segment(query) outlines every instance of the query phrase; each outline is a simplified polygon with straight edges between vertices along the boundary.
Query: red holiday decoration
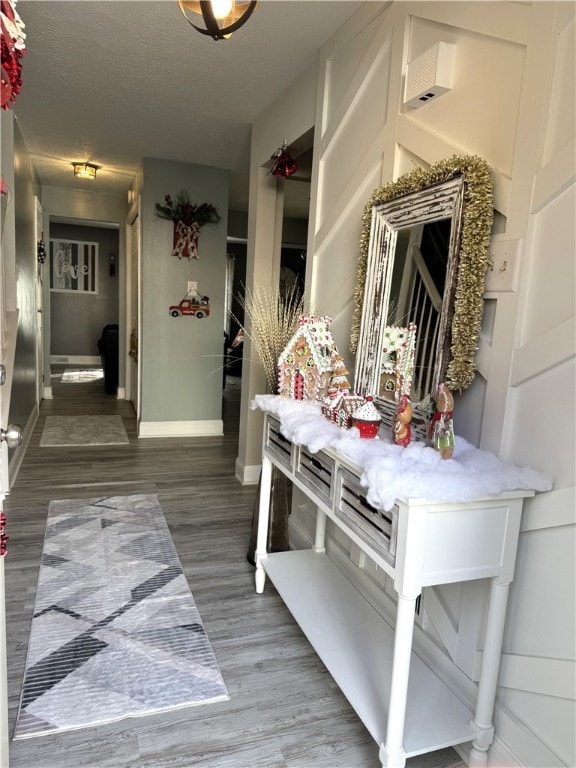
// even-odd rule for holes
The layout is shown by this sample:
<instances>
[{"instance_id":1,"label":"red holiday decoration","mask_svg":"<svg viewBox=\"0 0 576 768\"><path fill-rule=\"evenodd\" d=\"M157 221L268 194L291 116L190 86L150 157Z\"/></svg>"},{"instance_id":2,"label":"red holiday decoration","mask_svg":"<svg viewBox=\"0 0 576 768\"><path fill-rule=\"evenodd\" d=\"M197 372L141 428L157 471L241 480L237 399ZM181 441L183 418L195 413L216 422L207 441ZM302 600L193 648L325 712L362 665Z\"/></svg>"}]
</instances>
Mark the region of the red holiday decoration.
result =
<instances>
[{"instance_id":1,"label":"red holiday decoration","mask_svg":"<svg viewBox=\"0 0 576 768\"><path fill-rule=\"evenodd\" d=\"M273 164L271 168L271 174L277 176L285 178L289 177L295 173L298 168L298 164L287 151L286 146L286 142L271 157Z\"/></svg>"},{"instance_id":2,"label":"red holiday decoration","mask_svg":"<svg viewBox=\"0 0 576 768\"><path fill-rule=\"evenodd\" d=\"M7 542L9 538L5 533L6 527L6 517L4 513L0 511L0 556L5 556L7 553Z\"/></svg>"},{"instance_id":3,"label":"red holiday decoration","mask_svg":"<svg viewBox=\"0 0 576 768\"><path fill-rule=\"evenodd\" d=\"M25 48L24 26L15 9L15 3L8 0L0 0L1 53L1 77L0 106L5 109L9 108L10 104L14 102L21 89L21 61Z\"/></svg>"},{"instance_id":4,"label":"red holiday decoration","mask_svg":"<svg viewBox=\"0 0 576 768\"><path fill-rule=\"evenodd\" d=\"M173 246L172 255L179 258L198 259L198 241L201 227L207 224L217 224L220 220L220 216L217 210L212 204L204 203L197 205L192 203L187 191L181 190L178 195L175 202L170 195L165 195L165 205L155 204L157 215L161 218L168 219L174 222Z\"/></svg>"}]
</instances>

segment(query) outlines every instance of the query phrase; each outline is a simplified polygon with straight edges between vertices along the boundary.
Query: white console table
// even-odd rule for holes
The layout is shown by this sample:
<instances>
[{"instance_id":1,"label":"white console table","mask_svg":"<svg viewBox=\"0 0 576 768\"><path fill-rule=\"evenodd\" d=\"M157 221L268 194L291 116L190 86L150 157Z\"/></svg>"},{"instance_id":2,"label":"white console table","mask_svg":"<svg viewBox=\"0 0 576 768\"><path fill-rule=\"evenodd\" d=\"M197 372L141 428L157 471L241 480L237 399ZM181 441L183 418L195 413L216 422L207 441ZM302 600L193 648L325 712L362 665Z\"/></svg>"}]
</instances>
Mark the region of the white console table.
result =
<instances>
[{"instance_id":1,"label":"white console table","mask_svg":"<svg viewBox=\"0 0 576 768\"><path fill-rule=\"evenodd\" d=\"M438 503L415 498L399 498L390 513L369 506L359 479L363 471L338 452L327 450L313 454L283 437L276 418L266 414L256 559L256 591L262 594L267 574L314 648L377 743L381 762L385 768L403 768L407 757L471 741L470 765L485 766L494 734L492 722L509 587L513 577L523 498L534 494L529 491L513 492L465 503ZM411 651L416 600L424 586L491 578L491 585L482 664L475 708L473 712L426 663ZM277 466L318 507L313 549L269 554L266 550L272 465ZM395 628L391 628L325 554L325 533L327 517L340 527L384 572L392 577L398 600Z\"/></svg>"}]
</instances>

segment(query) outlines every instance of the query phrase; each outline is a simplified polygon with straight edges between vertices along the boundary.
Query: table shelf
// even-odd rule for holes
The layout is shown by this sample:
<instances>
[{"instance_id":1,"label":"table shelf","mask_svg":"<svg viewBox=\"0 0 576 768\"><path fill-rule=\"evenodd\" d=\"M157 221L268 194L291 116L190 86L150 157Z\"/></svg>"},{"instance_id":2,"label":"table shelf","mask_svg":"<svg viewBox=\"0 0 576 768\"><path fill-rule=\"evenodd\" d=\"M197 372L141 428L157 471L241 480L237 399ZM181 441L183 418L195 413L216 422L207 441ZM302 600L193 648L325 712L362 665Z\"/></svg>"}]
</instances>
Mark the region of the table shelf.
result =
<instances>
[{"instance_id":1,"label":"table shelf","mask_svg":"<svg viewBox=\"0 0 576 768\"><path fill-rule=\"evenodd\" d=\"M326 555L308 549L267 555L262 561L264 569L318 655L376 742L382 745L386 740L386 728L393 662L394 630L369 604ZM472 740L476 734L471 725L473 713L413 651L412 655L404 738L404 750L407 757Z\"/></svg>"},{"instance_id":2,"label":"table shelf","mask_svg":"<svg viewBox=\"0 0 576 768\"><path fill-rule=\"evenodd\" d=\"M523 501L532 491L514 491L460 503L425 500L421 498L397 498L389 513L367 504L361 480L363 470L333 448L311 454L307 446L296 446L283 436L280 421L267 415L265 421L255 581L257 592L262 592L268 575L306 636L376 742L383 768L403 768L407 757L471 741L470 766L487 766L487 754L494 737L492 722L509 587L513 577ZM491 579L478 692L473 711L413 649L415 602L425 586L462 582L477 579ZM266 552L272 470L273 464L306 495L318 510L313 548L272 554ZM397 613L394 627L385 621L325 553L327 520L333 521L393 582L397 597Z\"/></svg>"}]
</instances>

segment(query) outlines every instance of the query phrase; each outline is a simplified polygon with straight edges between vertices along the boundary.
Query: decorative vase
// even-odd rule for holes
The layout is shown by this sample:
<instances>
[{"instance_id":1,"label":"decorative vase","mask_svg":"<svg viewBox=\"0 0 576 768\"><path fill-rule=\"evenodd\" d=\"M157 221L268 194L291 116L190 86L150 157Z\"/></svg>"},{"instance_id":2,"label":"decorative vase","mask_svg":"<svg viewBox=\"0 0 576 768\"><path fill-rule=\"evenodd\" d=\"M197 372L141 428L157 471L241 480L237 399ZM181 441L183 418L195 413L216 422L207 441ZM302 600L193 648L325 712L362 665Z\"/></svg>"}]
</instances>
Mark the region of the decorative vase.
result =
<instances>
[{"instance_id":1,"label":"decorative vase","mask_svg":"<svg viewBox=\"0 0 576 768\"><path fill-rule=\"evenodd\" d=\"M289 540L288 519L290 512L292 496L292 485L289 479L273 464L272 469L268 531L266 546L267 552L280 552L289 550ZM247 559L250 564L255 566L255 555L257 543L257 537L259 518L259 509L261 482L261 475L258 482L256 498L254 503Z\"/></svg>"}]
</instances>

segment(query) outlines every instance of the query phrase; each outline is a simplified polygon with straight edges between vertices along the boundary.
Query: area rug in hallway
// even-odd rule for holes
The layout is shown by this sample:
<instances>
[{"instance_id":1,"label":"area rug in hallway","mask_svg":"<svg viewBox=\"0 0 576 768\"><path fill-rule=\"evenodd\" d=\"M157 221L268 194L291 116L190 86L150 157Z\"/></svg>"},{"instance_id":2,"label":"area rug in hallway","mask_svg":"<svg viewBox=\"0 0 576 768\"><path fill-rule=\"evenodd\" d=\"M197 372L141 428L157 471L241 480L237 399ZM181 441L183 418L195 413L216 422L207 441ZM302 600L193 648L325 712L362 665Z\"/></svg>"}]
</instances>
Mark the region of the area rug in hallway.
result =
<instances>
[{"instance_id":1,"label":"area rug in hallway","mask_svg":"<svg viewBox=\"0 0 576 768\"><path fill-rule=\"evenodd\" d=\"M40 447L66 447L96 445L113 445L128 444L129 440L120 415L107 416L94 416L80 415L78 416L47 416L40 442Z\"/></svg>"},{"instance_id":2,"label":"area rug in hallway","mask_svg":"<svg viewBox=\"0 0 576 768\"><path fill-rule=\"evenodd\" d=\"M157 495L135 495L77 500L58 500L50 503L19 713L13 738L20 739L227 699L228 694L215 656L179 560Z\"/></svg>"},{"instance_id":3,"label":"area rug in hallway","mask_svg":"<svg viewBox=\"0 0 576 768\"><path fill-rule=\"evenodd\" d=\"M61 380L64 383L81 383L100 380L104 378L104 373L102 368L87 368L85 369L79 369L67 370L62 373Z\"/></svg>"}]
</instances>

